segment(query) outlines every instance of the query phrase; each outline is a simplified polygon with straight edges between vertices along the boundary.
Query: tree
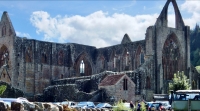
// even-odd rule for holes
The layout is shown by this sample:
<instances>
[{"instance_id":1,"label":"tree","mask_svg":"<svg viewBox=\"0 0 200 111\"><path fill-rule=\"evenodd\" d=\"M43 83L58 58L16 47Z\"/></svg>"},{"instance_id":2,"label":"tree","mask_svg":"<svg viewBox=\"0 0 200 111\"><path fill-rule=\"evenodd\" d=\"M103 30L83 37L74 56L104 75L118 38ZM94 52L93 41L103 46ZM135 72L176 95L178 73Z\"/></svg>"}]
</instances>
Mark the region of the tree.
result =
<instances>
[{"instance_id":1,"label":"tree","mask_svg":"<svg viewBox=\"0 0 200 111\"><path fill-rule=\"evenodd\" d=\"M189 82L189 78L188 80L186 74L185 76L183 71L181 72L178 71L176 75L176 73L174 74L174 78L173 78L171 83L169 83L169 90L173 90L174 92L178 90L187 90L191 89L191 86Z\"/></svg>"},{"instance_id":2,"label":"tree","mask_svg":"<svg viewBox=\"0 0 200 111\"><path fill-rule=\"evenodd\" d=\"M191 53L190 51L191 62L193 66L197 66L200 65L200 49L199 51L200 45L199 43L200 39L200 28L198 24L197 23L194 29L190 31L190 49Z\"/></svg>"},{"instance_id":3,"label":"tree","mask_svg":"<svg viewBox=\"0 0 200 111\"><path fill-rule=\"evenodd\" d=\"M0 88L0 96L3 95L3 94L7 87L6 85L1 85Z\"/></svg>"},{"instance_id":4,"label":"tree","mask_svg":"<svg viewBox=\"0 0 200 111\"><path fill-rule=\"evenodd\" d=\"M200 74L200 66L197 66L195 67L198 73Z\"/></svg>"}]
</instances>

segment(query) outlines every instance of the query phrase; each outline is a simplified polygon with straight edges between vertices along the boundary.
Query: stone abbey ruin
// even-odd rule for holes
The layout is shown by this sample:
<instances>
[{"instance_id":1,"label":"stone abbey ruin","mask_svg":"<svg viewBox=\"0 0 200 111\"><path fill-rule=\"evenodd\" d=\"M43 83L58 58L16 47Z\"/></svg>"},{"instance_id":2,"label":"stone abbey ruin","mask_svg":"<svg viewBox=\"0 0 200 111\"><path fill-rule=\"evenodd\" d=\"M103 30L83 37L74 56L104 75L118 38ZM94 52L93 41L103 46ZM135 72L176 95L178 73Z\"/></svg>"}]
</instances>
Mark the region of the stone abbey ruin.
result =
<instances>
[{"instance_id":1,"label":"stone abbey ruin","mask_svg":"<svg viewBox=\"0 0 200 111\"><path fill-rule=\"evenodd\" d=\"M4 11L0 22L0 55L1 59L0 64L0 80L9 84L13 87L22 90L25 97L35 99L43 99L43 101L62 101L65 99L78 101L82 100L101 101L107 101L123 99L130 100L137 100L143 98L147 100L151 100L153 94L168 93L168 83L173 79L173 74L179 71L183 71L191 81L198 81L190 63L190 27L185 25L178 7L175 0L167 0L167 1L154 25L150 26L146 29L145 38L144 40L136 41L131 41L130 37L126 33L124 36L121 43L116 45L102 48L98 48L76 43L63 43L65 44L41 41L19 37L16 34L13 26L7 12ZM175 28L168 27L167 14L169 3L172 3L175 11ZM113 90L109 90L110 87Z\"/></svg>"}]
</instances>

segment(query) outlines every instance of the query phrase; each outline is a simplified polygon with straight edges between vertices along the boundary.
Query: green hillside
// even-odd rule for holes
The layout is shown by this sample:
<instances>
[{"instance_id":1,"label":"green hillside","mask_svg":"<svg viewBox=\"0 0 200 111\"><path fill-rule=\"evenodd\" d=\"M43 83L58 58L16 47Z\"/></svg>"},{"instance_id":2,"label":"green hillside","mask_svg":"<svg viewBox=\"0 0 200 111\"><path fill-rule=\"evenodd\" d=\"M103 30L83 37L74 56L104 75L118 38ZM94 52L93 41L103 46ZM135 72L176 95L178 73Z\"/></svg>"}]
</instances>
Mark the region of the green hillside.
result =
<instances>
[{"instance_id":1,"label":"green hillside","mask_svg":"<svg viewBox=\"0 0 200 111\"><path fill-rule=\"evenodd\" d=\"M199 66L200 64L200 30L199 25L195 25L197 26L192 30L190 32L190 39L191 37L190 41L191 51L190 49L191 53L190 54L191 58L191 62L193 66Z\"/></svg>"}]
</instances>

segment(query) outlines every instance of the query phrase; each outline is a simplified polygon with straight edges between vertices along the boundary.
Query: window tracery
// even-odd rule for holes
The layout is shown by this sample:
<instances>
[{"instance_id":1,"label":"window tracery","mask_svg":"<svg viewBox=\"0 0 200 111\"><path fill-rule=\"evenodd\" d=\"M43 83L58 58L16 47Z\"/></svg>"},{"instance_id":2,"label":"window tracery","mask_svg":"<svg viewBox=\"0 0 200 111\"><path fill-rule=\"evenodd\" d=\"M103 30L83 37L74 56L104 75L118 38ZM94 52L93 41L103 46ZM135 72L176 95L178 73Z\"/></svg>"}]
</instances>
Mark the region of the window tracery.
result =
<instances>
[{"instance_id":1,"label":"window tracery","mask_svg":"<svg viewBox=\"0 0 200 111\"><path fill-rule=\"evenodd\" d=\"M180 65L181 54L180 56L180 51L178 43L175 39L174 37L169 38L171 39L167 39L164 45L164 47L162 53L163 53L162 56L163 69L164 73L164 79L169 80L171 80L173 77L174 73L175 73L180 70L180 68L179 70L181 63Z\"/></svg>"}]
</instances>

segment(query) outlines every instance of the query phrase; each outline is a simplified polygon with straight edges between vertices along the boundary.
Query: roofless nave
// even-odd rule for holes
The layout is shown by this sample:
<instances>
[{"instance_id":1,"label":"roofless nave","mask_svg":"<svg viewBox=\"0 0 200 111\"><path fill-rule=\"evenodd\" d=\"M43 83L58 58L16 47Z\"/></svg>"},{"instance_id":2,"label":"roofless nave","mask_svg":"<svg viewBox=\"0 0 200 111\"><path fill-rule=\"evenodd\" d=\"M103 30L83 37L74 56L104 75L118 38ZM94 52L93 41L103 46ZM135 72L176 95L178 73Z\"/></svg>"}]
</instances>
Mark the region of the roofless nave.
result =
<instances>
[{"instance_id":1,"label":"roofless nave","mask_svg":"<svg viewBox=\"0 0 200 111\"><path fill-rule=\"evenodd\" d=\"M64 43L66 44L55 43L17 37L7 12L3 13L0 24L0 56L2 61L0 62L1 68L0 70L1 74L1 81L8 83L14 87L22 90L25 94L25 95L30 97L39 94L43 94L43 89L49 86L54 87L52 83L61 85L72 84L76 85L75 89L88 93L98 90L98 86L106 75L113 74L109 71L116 72L126 73L133 83L135 88L129 88L126 90L121 89L120 96L126 99L134 99L122 95L133 94L137 97L144 97L147 99L152 99L151 97L153 93L167 93L168 82L172 79L174 73L178 71L184 71L190 80L196 80L195 76L191 70L190 57L190 26L185 26L176 2L175 0L167 0L167 1L154 25L150 26L146 29L145 40L132 42L127 34L124 35L121 43L110 47L100 48L74 43ZM167 13L168 7L170 3L172 3L175 11L175 28L168 27ZM65 86L65 91L69 90L69 86ZM67 95L59 95L60 99L61 98ZM98 76L102 74L103 72L105 76ZM55 91L53 94L58 96Z\"/></svg>"}]
</instances>

